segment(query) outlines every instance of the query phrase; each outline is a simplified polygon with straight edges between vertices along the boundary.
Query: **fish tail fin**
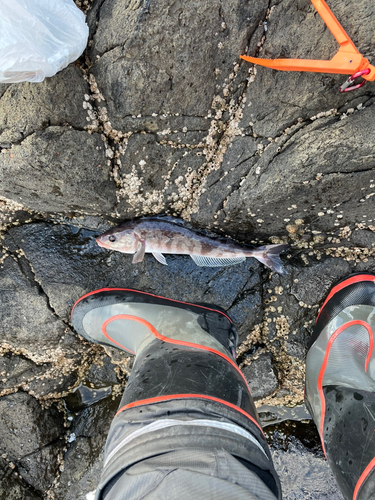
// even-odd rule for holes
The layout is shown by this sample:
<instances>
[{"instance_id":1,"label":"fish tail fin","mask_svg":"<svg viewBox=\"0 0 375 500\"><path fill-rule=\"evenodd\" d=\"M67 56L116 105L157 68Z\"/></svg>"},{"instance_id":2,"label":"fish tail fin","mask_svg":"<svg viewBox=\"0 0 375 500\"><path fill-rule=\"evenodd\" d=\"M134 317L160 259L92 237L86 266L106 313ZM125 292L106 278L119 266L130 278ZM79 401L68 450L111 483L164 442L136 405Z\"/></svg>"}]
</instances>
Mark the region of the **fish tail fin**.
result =
<instances>
[{"instance_id":1,"label":"fish tail fin","mask_svg":"<svg viewBox=\"0 0 375 500\"><path fill-rule=\"evenodd\" d=\"M282 275L288 274L280 257L280 253L284 252L290 248L290 245L286 244L277 244L273 245L268 245L259 247L252 251L252 256L275 272Z\"/></svg>"}]
</instances>

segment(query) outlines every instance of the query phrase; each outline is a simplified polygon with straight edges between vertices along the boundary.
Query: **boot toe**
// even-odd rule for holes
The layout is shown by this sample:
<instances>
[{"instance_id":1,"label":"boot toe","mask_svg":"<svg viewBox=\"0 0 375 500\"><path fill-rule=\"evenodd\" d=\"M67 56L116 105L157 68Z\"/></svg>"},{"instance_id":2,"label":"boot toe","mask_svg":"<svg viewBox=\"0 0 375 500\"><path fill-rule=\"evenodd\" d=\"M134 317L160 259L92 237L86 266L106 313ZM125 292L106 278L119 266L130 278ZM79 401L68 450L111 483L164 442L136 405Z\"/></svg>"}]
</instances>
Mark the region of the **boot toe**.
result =
<instances>
[{"instance_id":1,"label":"boot toe","mask_svg":"<svg viewBox=\"0 0 375 500\"><path fill-rule=\"evenodd\" d=\"M318 315L313 333L309 343L309 349L317 339L322 331L328 324L333 319L342 311L348 307L356 305L365 305L375 307L375 275L370 273L352 275L342 280L332 288L325 301Z\"/></svg>"},{"instance_id":2,"label":"boot toe","mask_svg":"<svg viewBox=\"0 0 375 500\"><path fill-rule=\"evenodd\" d=\"M87 294L79 299L73 307L71 317L72 325L78 333L89 341L118 348L133 354L153 336L161 340L172 339L199 346L200 342L204 345L225 352L229 352L234 358L238 339L237 333L230 319L225 312L215 306L192 304L170 299L139 291L127 289L102 289Z\"/></svg>"}]
</instances>

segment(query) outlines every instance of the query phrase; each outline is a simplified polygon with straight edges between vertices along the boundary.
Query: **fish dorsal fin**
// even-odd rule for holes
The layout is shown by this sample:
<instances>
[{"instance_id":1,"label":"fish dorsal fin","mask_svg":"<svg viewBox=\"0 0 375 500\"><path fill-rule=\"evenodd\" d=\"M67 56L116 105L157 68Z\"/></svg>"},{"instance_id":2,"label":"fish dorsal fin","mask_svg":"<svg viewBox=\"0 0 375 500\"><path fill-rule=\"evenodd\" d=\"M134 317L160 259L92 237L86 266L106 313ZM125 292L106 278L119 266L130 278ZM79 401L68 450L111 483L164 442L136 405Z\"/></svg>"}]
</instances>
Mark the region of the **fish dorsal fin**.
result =
<instances>
[{"instance_id":1,"label":"fish dorsal fin","mask_svg":"<svg viewBox=\"0 0 375 500\"><path fill-rule=\"evenodd\" d=\"M247 260L245 256L228 258L229 257L222 258L218 258L196 255L190 255L193 260L198 266L203 267L224 267L239 264Z\"/></svg>"},{"instance_id":2,"label":"fish dorsal fin","mask_svg":"<svg viewBox=\"0 0 375 500\"><path fill-rule=\"evenodd\" d=\"M155 252L152 253L152 254L157 261L162 264L167 266L168 265L166 260L163 254Z\"/></svg>"}]
</instances>

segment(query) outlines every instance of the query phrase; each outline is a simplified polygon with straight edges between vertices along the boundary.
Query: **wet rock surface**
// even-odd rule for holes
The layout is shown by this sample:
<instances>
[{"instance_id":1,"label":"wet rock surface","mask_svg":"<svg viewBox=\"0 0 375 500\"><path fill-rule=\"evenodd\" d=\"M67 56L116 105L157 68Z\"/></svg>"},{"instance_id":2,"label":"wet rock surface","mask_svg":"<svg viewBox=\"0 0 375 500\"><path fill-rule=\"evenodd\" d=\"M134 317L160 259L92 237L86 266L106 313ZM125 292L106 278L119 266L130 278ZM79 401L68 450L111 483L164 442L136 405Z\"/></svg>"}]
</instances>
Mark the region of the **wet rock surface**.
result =
<instances>
[{"instance_id":1,"label":"wet rock surface","mask_svg":"<svg viewBox=\"0 0 375 500\"><path fill-rule=\"evenodd\" d=\"M74 333L69 321L72 305L83 294L102 287L135 288L185 301L217 304L228 311L239 330L238 362L250 384L258 405L294 405L302 402L305 355L317 313L332 285L352 272L375 271L375 226L374 83L346 95L337 91L345 76L294 72L279 72L250 65L237 57L243 53L269 58L296 57L324 59L332 57L338 46L308 0L198 2L96 0L78 3L86 12L91 35L87 49L79 61L41 84L0 85L0 413L0 499L83 499L95 489L100 472L104 439L132 366L132 358L116 350L89 344ZM232 268L198 268L189 257L168 256L168 267L162 266L149 254L141 264L131 265L131 257L98 248L93 238L123 219L159 213L180 216L198 228L214 230L248 244L289 242L293 247L283 259L289 274L277 276L253 259ZM318 445L308 444L309 429L269 432L270 445L277 444L273 457L282 479L285 499L341 499L329 472ZM329 5L360 51L371 60L375 55L375 9L369 0L359 0L354 10L350 1L330 0ZM296 433L303 438L290 439Z\"/></svg>"},{"instance_id":2,"label":"wet rock surface","mask_svg":"<svg viewBox=\"0 0 375 500\"><path fill-rule=\"evenodd\" d=\"M163 267L149 254L141 264L134 266L129 255L109 252L97 246L94 237L101 231L48 222L36 222L9 228L3 239L4 254L2 267L4 304L12 302L12 311L20 310L18 324L7 307L3 307L2 324L7 326L0 367L2 394L12 393L16 390L26 391L37 400L63 402L66 428L64 434L64 470L58 473L54 491L58 498L83 498L87 491L94 489L98 475L91 471L99 469L106 433L119 402L117 395L121 393L131 368L131 358L122 352L89 344L78 338L68 325L71 307L79 297L91 290L106 287L133 288L186 301L199 301L219 305L227 310L238 327L240 336L238 359L258 404L295 404L303 400L304 365L307 345L318 308L332 285L355 269L354 263L337 257L312 255L308 264L302 264L298 252L291 253L291 260L284 257L289 274L285 276L272 275L253 259L232 268L198 268L188 256L168 256L168 267ZM29 469L37 471L43 455L30 455ZM305 456L307 461L313 451L297 452L294 457ZM366 270L375 269L373 261L367 261ZM369 235L365 232L358 236L365 242ZM51 459L51 452L47 448L44 455ZM26 468L19 458L17 466ZM324 467L320 458L318 467Z\"/></svg>"},{"instance_id":3,"label":"wet rock surface","mask_svg":"<svg viewBox=\"0 0 375 500\"><path fill-rule=\"evenodd\" d=\"M135 288L158 295L162 295L189 302L197 301L197 289L201 301L220 305L228 311L239 326L240 333L244 335L260 316L260 264L252 258L242 264L231 268L199 268L189 257L175 256L167 256L168 266L161 266L149 253L138 267L133 265L131 256L106 251L98 246L94 239L97 232L53 224L38 223L20 226L9 231L10 237L26 256L31 265L36 278L47 295L51 305L58 315L68 321L72 306L82 295L94 289L109 287ZM247 314L252 315L248 322L241 321Z\"/></svg>"},{"instance_id":4,"label":"wet rock surface","mask_svg":"<svg viewBox=\"0 0 375 500\"><path fill-rule=\"evenodd\" d=\"M327 463L321 450L318 434L314 423L286 422L282 424L266 428L266 435L270 446L275 468L279 475L281 480L284 500L309 500L322 499L343 500L343 496L338 489L333 475Z\"/></svg>"},{"instance_id":5,"label":"wet rock surface","mask_svg":"<svg viewBox=\"0 0 375 500\"><path fill-rule=\"evenodd\" d=\"M43 409L39 402L29 394L19 392L4 396L0 400L0 430L2 438L2 457L7 463L4 470L11 468L16 471L18 476L37 493L41 496L53 486L53 482L59 469L59 461L62 457L64 427L63 426L63 415L54 405L47 409Z\"/></svg>"}]
</instances>

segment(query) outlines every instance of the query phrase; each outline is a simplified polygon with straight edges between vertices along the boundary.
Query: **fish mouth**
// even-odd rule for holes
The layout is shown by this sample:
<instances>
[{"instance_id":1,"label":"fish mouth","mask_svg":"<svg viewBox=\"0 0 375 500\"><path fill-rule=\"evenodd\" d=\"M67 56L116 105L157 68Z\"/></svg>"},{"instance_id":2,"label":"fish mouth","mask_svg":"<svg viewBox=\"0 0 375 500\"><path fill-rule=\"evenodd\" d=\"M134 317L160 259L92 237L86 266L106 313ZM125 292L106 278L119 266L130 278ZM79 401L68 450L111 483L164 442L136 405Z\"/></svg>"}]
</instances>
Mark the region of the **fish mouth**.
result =
<instances>
[{"instance_id":1,"label":"fish mouth","mask_svg":"<svg viewBox=\"0 0 375 500\"><path fill-rule=\"evenodd\" d=\"M103 248L108 248L106 244L107 243L102 242L99 238L95 238L97 239L95 240L98 245L99 246Z\"/></svg>"}]
</instances>

